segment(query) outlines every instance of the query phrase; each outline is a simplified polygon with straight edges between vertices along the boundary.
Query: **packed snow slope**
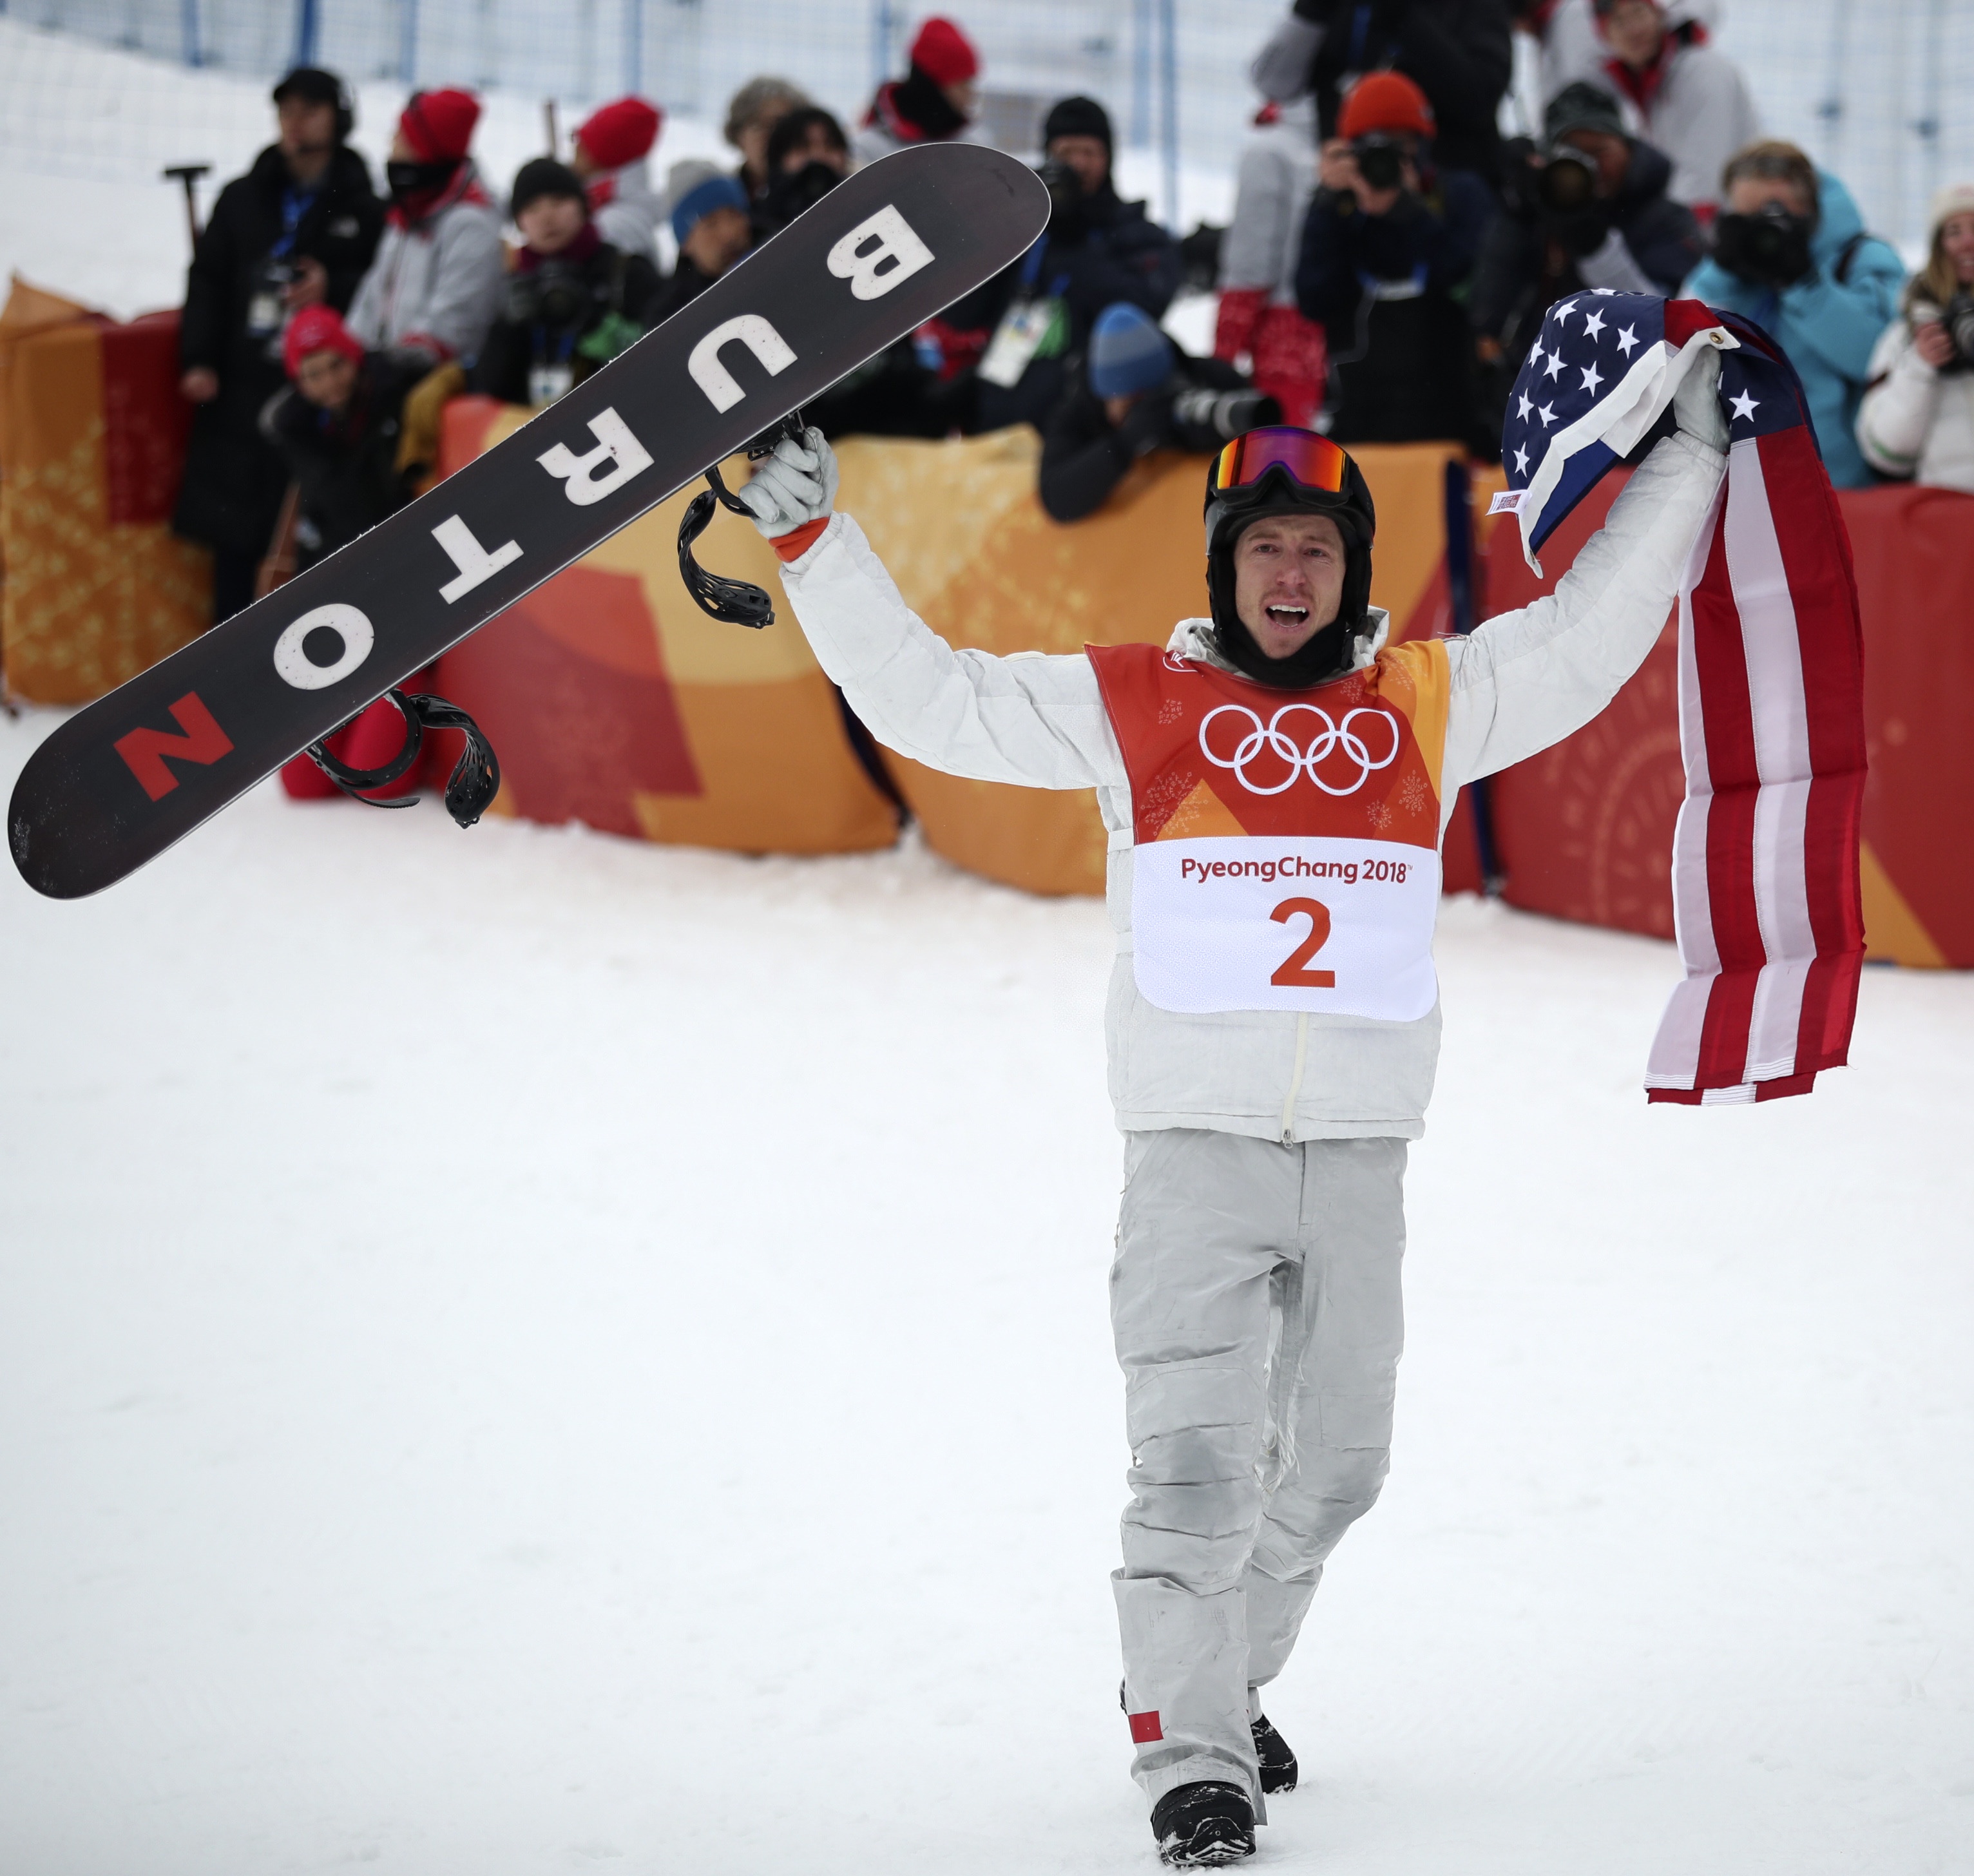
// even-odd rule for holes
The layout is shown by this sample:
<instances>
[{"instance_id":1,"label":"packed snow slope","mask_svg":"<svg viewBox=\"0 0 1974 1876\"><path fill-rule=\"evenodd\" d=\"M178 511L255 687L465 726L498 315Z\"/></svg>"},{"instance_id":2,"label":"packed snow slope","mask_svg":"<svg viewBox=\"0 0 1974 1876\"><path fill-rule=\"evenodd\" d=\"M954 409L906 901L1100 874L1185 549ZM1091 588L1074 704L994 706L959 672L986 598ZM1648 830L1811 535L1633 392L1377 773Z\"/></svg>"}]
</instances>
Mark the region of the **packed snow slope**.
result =
<instances>
[{"instance_id":1,"label":"packed snow slope","mask_svg":"<svg viewBox=\"0 0 1974 1876\"><path fill-rule=\"evenodd\" d=\"M750 861L503 822L461 834L431 802L400 815L287 802L267 788L100 899L56 905L0 881L0 1871L17 1876L257 1876L360 1867L420 1876L523 1876L590 1868L730 1876L1141 1872L1156 1867L1128 1763L1109 1588L1125 1458L1104 1282L1120 1159L1104 1104L1100 1022L1109 934L1097 904L1030 900L952 871L920 849L825 861ZM1274 1805L1258 1867L1341 1876L1919 1876L1966 1871L1974 1833L1974 1275L1966 1166L1974 981L1868 972L1853 1068L1808 1099L1735 1111L1646 1107L1639 1075L1674 958L1668 947L1463 902L1442 921L1445 1066L1411 1178L1410 1327L1391 1484L1340 1550L1270 1710L1303 1757L1307 1787ZM0 725L0 787L51 719Z\"/></svg>"}]
</instances>

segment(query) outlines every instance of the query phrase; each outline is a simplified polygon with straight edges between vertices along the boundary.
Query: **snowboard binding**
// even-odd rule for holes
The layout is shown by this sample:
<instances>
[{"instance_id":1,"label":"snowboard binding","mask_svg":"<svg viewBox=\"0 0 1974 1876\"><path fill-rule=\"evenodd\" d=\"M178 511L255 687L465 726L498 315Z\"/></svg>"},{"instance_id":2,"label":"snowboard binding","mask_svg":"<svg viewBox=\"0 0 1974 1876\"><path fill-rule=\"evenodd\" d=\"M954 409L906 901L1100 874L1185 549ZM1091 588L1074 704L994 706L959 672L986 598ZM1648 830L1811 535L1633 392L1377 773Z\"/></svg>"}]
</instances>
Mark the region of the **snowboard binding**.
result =
<instances>
[{"instance_id":1,"label":"snowboard binding","mask_svg":"<svg viewBox=\"0 0 1974 1876\"><path fill-rule=\"evenodd\" d=\"M385 693L403 719L406 736L400 749L385 763L369 770L354 769L328 752L325 738L307 746L306 753L327 777L346 794L375 808L398 808L413 805L412 797L386 801L373 800L369 792L398 779L411 770L420 753L424 732L428 729L457 730L464 733L466 744L446 783L443 799L448 813L461 829L474 826L491 804L500 785L500 764L487 738L467 712L439 696L406 693L395 686Z\"/></svg>"},{"instance_id":2,"label":"snowboard binding","mask_svg":"<svg viewBox=\"0 0 1974 1876\"><path fill-rule=\"evenodd\" d=\"M693 555L693 546L707 526L719 505L753 520L753 513L725 484L716 464L704 471L710 487L694 497L682 517L677 539L680 576L689 594L703 610L716 619L760 630L773 623L775 615L771 596L759 585L715 575L700 566ZM746 445L746 454L750 462L767 457L785 437L800 444L805 428L801 412L796 410Z\"/></svg>"}]
</instances>

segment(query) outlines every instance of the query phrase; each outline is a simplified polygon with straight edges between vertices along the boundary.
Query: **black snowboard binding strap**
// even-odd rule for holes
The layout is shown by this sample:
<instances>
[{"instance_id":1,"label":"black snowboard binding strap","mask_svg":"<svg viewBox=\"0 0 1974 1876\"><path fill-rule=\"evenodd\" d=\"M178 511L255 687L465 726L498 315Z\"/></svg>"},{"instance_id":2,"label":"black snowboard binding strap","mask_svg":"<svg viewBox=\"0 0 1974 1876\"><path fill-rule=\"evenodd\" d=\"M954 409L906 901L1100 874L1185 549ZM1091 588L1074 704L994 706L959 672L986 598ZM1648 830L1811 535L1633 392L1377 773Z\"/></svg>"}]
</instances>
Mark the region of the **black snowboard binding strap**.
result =
<instances>
[{"instance_id":1,"label":"black snowboard binding strap","mask_svg":"<svg viewBox=\"0 0 1974 1876\"><path fill-rule=\"evenodd\" d=\"M775 622L772 597L760 586L712 573L698 565L691 549L720 505L752 520L753 511L726 487L716 464L704 471L710 488L696 495L687 506L680 523L677 541L680 576L688 592L701 609L716 619L756 629L764 628ZM794 412L746 444L746 453L750 462L767 457L785 436L799 443L805 430L800 411Z\"/></svg>"},{"instance_id":2,"label":"black snowboard binding strap","mask_svg":"<svg viewBox=\"0 0 1974 1876\"><path fill-rule=\"evenodd\" d=\"M386 763L372 769L356 769L327 752L325 739L308 746L306 752L328 778L345 792L374 808L398 808L413 805L413 798L376 802L368 793L403 777L417 760L426 729L461 730L466 743L446 782L443 800L450 815L461 829L474 826L492 803L500 784L500 763L487 738L467 712L441 697L426 694L407 694L395 686L385 693L404 720L405 736L400 749Z\"/></svg>"}]
</instances>

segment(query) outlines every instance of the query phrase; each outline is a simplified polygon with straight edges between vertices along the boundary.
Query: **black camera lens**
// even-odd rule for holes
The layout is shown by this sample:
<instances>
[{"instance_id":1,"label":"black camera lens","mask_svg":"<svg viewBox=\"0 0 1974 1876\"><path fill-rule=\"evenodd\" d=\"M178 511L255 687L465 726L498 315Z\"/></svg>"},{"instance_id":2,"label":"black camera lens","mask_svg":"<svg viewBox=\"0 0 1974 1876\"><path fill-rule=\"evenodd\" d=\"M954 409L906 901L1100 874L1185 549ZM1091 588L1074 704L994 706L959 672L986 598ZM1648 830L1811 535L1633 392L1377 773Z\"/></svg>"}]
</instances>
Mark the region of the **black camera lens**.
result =
<instances>
[{"instance_id":1,"label":"black camera lens","mask_svg":"<svg viewBox=\"0 0 1974 1876\"><path fill-rule=\"evenodd\" d=\"M1395 139L1378 133L1371 133L1355 139L1352 147L1359 172L1367 188L1381 191L1399 189L1402 184L1402 166L1406 155L1403 146Z\"/></svg>"},{"instance_id":2,"label":"black camera lens","mask_svg":"<svg viewBox=\"0 0 1974 1876\"><path fill-rule=\"evenodd\" d=\"M1791 285L1811 271L1812 223L1776 202L1770 202L1752 214L1725 213L1717 218L1715 230L1715 257L1726 271L1749 283L1778 288Z\"/></svg>"},{"instance_id":3,"label":"black camera lens","mask_svg":"<svg viewBox=\"0 0 1974 1876\"><path fill-rule=\"evenodd\" d=\"M1225 390L1198 388L1182 392L1173 400L1173 428L1182 447L1197 451L1213 450L1251 429L1279 424L1283 418L1280 405L1274 397L1248 386Z\"/></svg>"},{"instance_id":4,"label":"black camera lens","mask_svg":"<svg viewBox=\"0 0 1974 1876\"><path fill-rule=\"evenodd\" d=\"M1536 192L1543 208L1556 215L1571 215L1588 206L1595 197L1598 178L1597 166L1592 159L1582 152L1566 146L1551 151L1540 169Z\"/></svg>"},{"instance_id":5,"label":"black camera lens","mask_svg":"<svg viewBox=\"0 0 1974 1876\"><path fill-rule=\"evenodd\" d=\"M1954 296L1943 310L1943 320L1956 348L1956 356L1949 369L1964 370L1974 366L1974 296L1963 292Z\"/></svg>"}]
</instances>

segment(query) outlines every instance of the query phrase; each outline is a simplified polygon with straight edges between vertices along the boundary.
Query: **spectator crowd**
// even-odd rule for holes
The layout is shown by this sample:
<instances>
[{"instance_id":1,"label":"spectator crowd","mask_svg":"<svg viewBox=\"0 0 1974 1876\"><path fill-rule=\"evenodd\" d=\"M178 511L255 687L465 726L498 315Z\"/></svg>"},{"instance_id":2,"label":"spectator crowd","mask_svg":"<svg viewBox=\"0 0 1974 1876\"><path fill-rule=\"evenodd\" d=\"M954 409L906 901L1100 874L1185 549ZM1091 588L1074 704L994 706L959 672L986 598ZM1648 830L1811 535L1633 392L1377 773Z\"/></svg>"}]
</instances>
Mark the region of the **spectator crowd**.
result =
<instances>
[{"instance_id":1,"label":"spectator crowd","mask_svg":"<svg viewBox=\"0 0 1974 1876\"><path fill-rule=\"evenodd\" d=\"M1208 448L1258 422L1312 425L1346 443L1444 441L1494 455L1509 385L1549 305L1583 289L1697 297L1763 327L1802 377L1825 460L1840 487L1904 477L1974 491L1974 185L1946 189L1933 207L1926 263L1908 283L1897 252L1870 232L1843 182L1789 143L1765 137L1746 79L1712 42L1713 0L1294 0L1253 64L1261 103L1238 154L1231 224L1181 242L1116 188L1112 120L1094 99L1061 98L1037 128L1051 212L1045 233L1018 263L835 387L808 413L825 432L932 438L1028 424L1041 434L1040 500L1058 521L1086 517L1153 451ZM277 139L219 197L195 248L181 329L181 393L196 408L175 527L214 552L215 618L239 610L271 577L334 551L420 492L433 474L443 404L468 390L533 408L548 404L685 306L861 166L912 145L968 136L981 110L981 57L962 25L936 16L918 25L904 65L848 126L789 80L763 75L739 88L723 123L736 165L681 160L653 185L663 113L637 97L603 104L558 152L528 160L501 191L472 156L479 103L457 88L415 93L396 123L379 195L349 139L353 106L334 74L299 67L274 87ZM1204 256L1218 280L1212 356L1189 356L1161 326L1189 268ZM1540 120L1515 136L1510 87L1519 31L1540 70Z\"/></svg>"}]
</instances>

